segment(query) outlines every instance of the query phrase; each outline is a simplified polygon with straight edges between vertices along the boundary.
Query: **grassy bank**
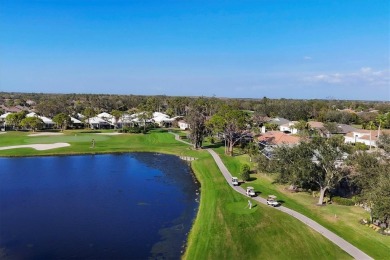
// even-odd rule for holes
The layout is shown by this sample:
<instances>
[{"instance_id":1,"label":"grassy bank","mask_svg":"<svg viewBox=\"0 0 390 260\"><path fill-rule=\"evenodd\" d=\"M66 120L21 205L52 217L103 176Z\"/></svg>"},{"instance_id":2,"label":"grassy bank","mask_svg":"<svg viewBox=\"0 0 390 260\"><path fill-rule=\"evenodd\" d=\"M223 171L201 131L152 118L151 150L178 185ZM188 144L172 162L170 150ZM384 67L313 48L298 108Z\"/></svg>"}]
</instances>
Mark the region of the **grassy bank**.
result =
<instances>
[{"instance_id":1,"label":"grassy bank","mask_svg":"<svg viewBox=\"0 0 390 260\"><path fill-rule=\"evenodd\" d=\"M234 192L226 183L210 155L204 151L195 151L186 145L174 140L174 136L166 132L154 131L146 135L127 134L112 136L71 131L59 136L28 137L26 133L11 132L0 135L0 146L42 143L69 142L72 146L46 151L39 151L29 148L6 150L0 151L0 156L64 155L69 154L125 152L139 151L158 152L196 157L198 160L192 162L192 167L202 186L199 212L189 237L187 250L183 258L188 259L219 259L223 258L234 259L258 259L262 258L273 259L299 259L306 258L329 259L350 259L348 255L332 243L297 220L273 209L259 204L251 210L245 208L247 204L247 198ZM91 139L96 141L95 148L91 148Z\"/></svg>"},{"instance_id":2,"label":"grassy bank","mask_svg":"<svg viewBox=\"0 0 390 260\"><path fill-rule=\"evenodd\" d=\"M370 228L359 223L360 219L369 217L369 213L359 207L351 206L345 206L333 204L322 207L315 206L319 198L314 198L311 194L302 192L300 193L292 193L286 190L286 186L275 184L273 176L262 174L251 174L251 181L243 185L244 187L249 186L253 186L257 192L260 192L260 196L265 198L272 194L277 196L279 200L283 201L283 205L299 212L309 217L343 238L376 259L384 259L389 256L390 248L390 237L381 235ZM217 150L229 170L233 173L238 173L242 163L249 163L249 159L247 155L241 155L233 157L224 156L222 147L215 150Z\"/></svg>"}]
</instances>

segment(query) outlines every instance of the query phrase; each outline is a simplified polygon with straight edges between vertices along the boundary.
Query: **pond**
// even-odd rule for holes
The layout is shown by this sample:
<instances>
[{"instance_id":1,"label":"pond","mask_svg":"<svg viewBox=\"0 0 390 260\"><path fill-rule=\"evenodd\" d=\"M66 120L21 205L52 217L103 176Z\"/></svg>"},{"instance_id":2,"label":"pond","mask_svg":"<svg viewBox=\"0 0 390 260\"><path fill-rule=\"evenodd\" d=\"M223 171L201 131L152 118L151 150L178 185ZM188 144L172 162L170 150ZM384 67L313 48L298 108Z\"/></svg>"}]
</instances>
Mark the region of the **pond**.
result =
<instances>
[{"instance_id":1,"label":"pond","mask_svg":"<svg viewBox=\"0 0 390 260\"><path fill-rule=\"evenodd\" d=\"M179 259L198 208L198 186L187 163L175 156L150 153L130 153L128 154L16 158L0 158L0 259L19 259L138 259L159 258Z\"/></svg>"}]
</instances>

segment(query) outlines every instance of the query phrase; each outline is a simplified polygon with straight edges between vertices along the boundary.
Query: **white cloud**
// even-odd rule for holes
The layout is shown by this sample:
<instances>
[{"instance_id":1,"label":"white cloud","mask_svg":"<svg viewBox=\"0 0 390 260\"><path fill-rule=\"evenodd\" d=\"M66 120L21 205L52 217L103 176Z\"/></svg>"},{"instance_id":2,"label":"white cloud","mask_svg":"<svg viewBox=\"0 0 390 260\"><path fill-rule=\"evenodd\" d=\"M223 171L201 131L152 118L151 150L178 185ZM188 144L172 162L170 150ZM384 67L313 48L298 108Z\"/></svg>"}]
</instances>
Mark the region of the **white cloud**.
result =
<instances>
[{"instance_id":1,"label":"white cloud","mask_svg":"<svg viewBox=\"0 0 390 260\"><path fill-rule=\"evenodd\" d=\"M355 72L339 73L323 73L316 75L311 75L303 78L304 82L317 83L340 84L350 85L358 83L372 85L390 85L390 69L384 70L378 70L376 71L369 67L362 67L361 69Z\"/></svg>"}]
</instances>

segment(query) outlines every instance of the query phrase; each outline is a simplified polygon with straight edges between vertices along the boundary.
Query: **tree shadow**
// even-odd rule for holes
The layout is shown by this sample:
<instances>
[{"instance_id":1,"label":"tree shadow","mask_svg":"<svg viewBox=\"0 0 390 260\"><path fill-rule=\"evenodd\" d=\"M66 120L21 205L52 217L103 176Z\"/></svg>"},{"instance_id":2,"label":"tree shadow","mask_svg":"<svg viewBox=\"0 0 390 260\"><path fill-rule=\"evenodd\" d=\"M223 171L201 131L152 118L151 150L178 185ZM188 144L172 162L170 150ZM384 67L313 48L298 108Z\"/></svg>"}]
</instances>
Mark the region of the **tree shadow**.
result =
<instances>
[{"instance_id":1,"label":"tree shadow","mask_svg":"<svg viewBox=\"0 0 390 260\"><path fill-rule=\"evenodd\" d=\"M38 132L52 132L56 133L61 132L61 129L42 129L40 130L35 131Z\"/></svg>"},{"instance_id":2,"label":"tree shadow","mask_svg":"<svg viewBox=\"0 0 390 260\"><path fill-rule=\"evenodd\" d=\"M209 148L219 148L223 146L224 146L224 144L218 143L213 143L215 144L204 145L201 147L206 149Z\"/></svg>"},{"instance_id":3,"label":"tree shadow","mask_svg":"<svg viewBox=\"0 0 390 260\"><path fill-rule=\"evenodd\" d=\"M257 180L257 177L251 177L246 181L253 181Z\"/></svg>"},{"instance_id":4,"label":"tree shadow","mask_svg":"<svg viewBox=\"0 0 390 260\"><path fill-rule=\"evenodd\" d=\"M86 131L81 131L78 133L82 134L97 133L101 133L101 131L95 130L84 130Z\"/></svg>"}]
</instances>

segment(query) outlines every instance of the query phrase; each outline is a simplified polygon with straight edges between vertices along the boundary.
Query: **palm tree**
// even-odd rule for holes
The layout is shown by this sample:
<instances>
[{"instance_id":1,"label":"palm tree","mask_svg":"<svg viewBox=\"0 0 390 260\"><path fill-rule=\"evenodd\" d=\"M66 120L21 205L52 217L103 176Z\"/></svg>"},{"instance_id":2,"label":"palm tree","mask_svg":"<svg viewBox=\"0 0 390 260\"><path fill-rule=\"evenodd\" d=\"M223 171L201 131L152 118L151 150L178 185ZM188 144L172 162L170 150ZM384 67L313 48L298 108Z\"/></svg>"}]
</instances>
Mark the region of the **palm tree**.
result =
<instances>
[{"instance_id":1,"label":"palm tree","mask_svg":"<svg viewBox=\"0 0 390 260\"><path fill-rule=\"evenodd\" d=\"M149 111L143 111L138 114L138 118L143 121L144 127L144 134L146 131L146 121L152 118L153 114L153 112Z\"/></svg>"},{"instance_id":2,"label":"palm tree","mask_svg":"<svg viewBox=\"0 0 390 260\"><path fill-rule=\"evenodd\" d=\"M381 126L385 123L387 118L386 119L386 115L382 114L381 114L377 116L376 119L377 123L379 124L378 129L378 133L377 137L379 138L380 134L380 130Z\"/></svg>"}]
</instances>

